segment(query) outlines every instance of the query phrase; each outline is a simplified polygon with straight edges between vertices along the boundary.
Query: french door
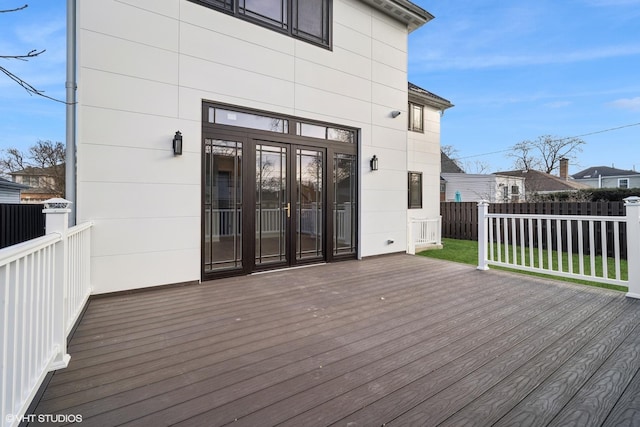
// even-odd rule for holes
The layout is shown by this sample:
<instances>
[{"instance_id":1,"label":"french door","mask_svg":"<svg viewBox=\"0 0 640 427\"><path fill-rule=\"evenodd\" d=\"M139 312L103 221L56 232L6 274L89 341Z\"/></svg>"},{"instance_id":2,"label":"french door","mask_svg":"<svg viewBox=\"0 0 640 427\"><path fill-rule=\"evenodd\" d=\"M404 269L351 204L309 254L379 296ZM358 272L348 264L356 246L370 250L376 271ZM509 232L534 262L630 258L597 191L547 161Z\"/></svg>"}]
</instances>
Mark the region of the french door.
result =
<instances>
[{"instance_id":1,"label":"french door","mask_svg":"<svg viewBox=\"0 0 640 427\"><path fill-rule=\"evenodd\" d=\"M215 272L240 270L245 273L272 268L278 268L326 260L326 254L326 148L299 146L294 144L236 137L205 138L203 165L204 176L203 199L203 277Z\"/></svg>"},{"instance_id":2,"label":"french door","mask_svg":"<svg viewBox=\"0 0 640 427\"><path fill-rule=\"evenodd\" d=\"M301 148L294 145L257 141L255 147L255 241L254 252L256 269L277 264L289 266L305 261L324 258L324 244L323 240L325 219L324 175L325 165L323 149Z\"/></svg>"}]
</instances>

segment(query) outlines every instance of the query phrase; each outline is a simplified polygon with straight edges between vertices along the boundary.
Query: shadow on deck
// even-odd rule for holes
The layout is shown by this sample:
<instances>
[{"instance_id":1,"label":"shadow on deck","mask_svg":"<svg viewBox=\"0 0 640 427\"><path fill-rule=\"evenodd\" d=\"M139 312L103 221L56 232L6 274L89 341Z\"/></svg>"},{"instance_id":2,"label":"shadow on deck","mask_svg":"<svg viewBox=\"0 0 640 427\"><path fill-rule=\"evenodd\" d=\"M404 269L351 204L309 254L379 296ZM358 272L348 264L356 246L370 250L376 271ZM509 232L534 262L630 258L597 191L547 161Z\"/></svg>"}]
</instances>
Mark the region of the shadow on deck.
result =
<instances>
[{"instance_id":1,"label":"shadow on deck","mask_svg":"<svg viewBox=\"0 0 640 427\"><path fill-rule=\"evenodd\" d=\"M196 286L168 289L92 300L68 347L72 358L68 368L55 373L36 410L36 414L82 414L82 426L141 425L222 426L263 426L274 425L307 426L504 425L640 425L640 302L616 292L495 271L480 272L469 266L407 255L394 255L215 281Z\"/></svg>"}]
</instances>

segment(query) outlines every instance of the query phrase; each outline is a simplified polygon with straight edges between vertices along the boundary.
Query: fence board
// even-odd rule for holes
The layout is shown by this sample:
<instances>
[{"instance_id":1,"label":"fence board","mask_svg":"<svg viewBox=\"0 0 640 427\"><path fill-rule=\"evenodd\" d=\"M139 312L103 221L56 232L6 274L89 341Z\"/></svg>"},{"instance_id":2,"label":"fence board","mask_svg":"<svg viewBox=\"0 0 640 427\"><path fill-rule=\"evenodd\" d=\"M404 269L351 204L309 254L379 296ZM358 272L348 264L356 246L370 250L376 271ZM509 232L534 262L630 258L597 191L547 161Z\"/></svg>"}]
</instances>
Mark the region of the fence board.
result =
<instances>
[{"instance_id":1,"label":"fence board","mask_svg":"<svg viewBox=\"0 0 640 427\"><path fill-rule=\"evenodd\" d=\"M40 204L0 204L0 249L16 244L40 237L45 234L45 216L42 212L44 206Z\"/></svg>"}]
</instances>

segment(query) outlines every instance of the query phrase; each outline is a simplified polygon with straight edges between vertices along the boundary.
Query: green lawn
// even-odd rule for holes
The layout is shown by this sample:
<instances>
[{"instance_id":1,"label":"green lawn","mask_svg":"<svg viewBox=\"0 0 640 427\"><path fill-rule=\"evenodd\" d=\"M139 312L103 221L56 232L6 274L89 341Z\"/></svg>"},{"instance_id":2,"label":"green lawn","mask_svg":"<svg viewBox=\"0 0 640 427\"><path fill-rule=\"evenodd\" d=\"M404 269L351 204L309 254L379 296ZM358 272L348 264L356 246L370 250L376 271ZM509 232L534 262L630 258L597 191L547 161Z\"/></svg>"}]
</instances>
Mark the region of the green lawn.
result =
<instances>
[{"instance_id":1,"label":"green lawn","mask_svg":"<svg viewBox=\"0 0 640 427\"><path fill-rule=\"evenodd\" d=\"M433 258L468 264L477 266L478 243L474 241L460 240L443 238L443 250L431 250L421 252L417 255ZM627 292L628 288L623 286L599 283L577 279L555 276L539 273L535 273L495 266L491 266L491 268L509 271L541 277L548 277L569 282L593 286ZM613 278L615 273L614 259L608 258L607 261L608 277ZM602 275L602 258L598 255L595 259L596 275ZM627 260L621 260L621 276L624 281L627 277ZM579 272L579 257L574 254L572 261L574 272ZM552 251L552 264L554 269L557 269L558 261L558 255L556 251ZM590 258L584 255L583 259L585 272L590 272ZM564 252L562 257L563 265L563 271L568 271L568 256ZM543 264L544 268L548 268L548 254L546 250L543 253ZM534 249L534 267L538 267L538 254L537 249ZM529 265L529 253L528 248L525 251L525 264ZM504 261L504 248L500 247L493 250L502 250L502 258ZM509 253L510 261L512 261L512 250L509 246ZM521 255L520 250L518 248L517 257L520 262Z\"/></svg>"}]
</instances>

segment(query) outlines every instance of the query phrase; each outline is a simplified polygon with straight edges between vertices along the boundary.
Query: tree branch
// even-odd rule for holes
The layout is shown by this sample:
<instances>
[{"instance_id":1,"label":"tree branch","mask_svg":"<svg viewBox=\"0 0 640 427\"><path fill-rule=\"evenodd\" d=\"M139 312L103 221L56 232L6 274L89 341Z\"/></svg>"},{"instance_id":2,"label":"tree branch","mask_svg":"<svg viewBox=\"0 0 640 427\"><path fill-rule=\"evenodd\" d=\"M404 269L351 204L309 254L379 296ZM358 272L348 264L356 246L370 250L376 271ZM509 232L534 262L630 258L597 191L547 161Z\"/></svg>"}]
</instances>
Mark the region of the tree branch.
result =
<instances>
[{"instance_id":1,"label":"tree branch","mask_svg":"<svg viewBox=\"0 0 640 427\"><path fill-rule=\"evenodd\" d=\"M5 68L0 65L0 71L6 75L12 80L22 87L31 95L37 95L58 102L65 104L69 104L67 102L54 98L45 94L44 91L36 89L36 88L18 76L14 74Z\"/></svg>"},{"instance_id":2,"label":"tree branch","mask_svg":"<svg viewBox=\"0 0 640 427\"><path fill-rule=\"evenodd\" d=\"M0 13L5 13L14 12L26 9L28 6L28 4L26 4L22 6L17 8L6 10L0 10Z\"/></svg>"},{"instance_id":3,"label":"tree branch","mask_svg":"<svg viewBox=\"0 0 640 427\"><path fill-rule=\"evenodd\" d=\"M24 61L28 61L29 58L33 58L38 56L46 51L46 49L40 50L42 51L38 51L35 49L24 55L0 55L1 60L2 59L15 59Z\"/></svg>"}]
</instances>

